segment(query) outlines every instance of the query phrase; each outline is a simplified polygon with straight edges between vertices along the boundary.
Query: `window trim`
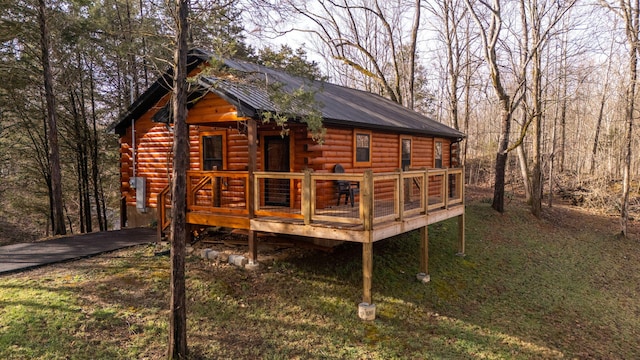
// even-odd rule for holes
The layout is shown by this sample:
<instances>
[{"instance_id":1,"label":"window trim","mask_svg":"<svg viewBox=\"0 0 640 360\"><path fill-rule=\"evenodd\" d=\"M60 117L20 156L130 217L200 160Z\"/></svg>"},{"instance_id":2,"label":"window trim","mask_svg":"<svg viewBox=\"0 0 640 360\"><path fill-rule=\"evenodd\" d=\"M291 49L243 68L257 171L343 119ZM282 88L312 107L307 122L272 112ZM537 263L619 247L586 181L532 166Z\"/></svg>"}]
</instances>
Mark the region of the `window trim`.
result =
<instances>
[{"instance_id":1,"label":"window trim","mask_svg":"<svg viewBox=\"0 0 640 360\"><path fill-rule=\"evenodd\" d=\"M266 164L265 163L265 150L264 152L265 137L276 136L282 136L282 132L278 130L269 130L260 132L257 149L258 157L260 161L258 165L261 171L265 171ZM289 172L294 172L295 170L296 153L295 152L296 141L294 133L291 128L291 131L285 136L289 138Z\"/></svg>"},{"instance_id":2,"label":"window trim","mask_svg":"<svg viewBox=\"0 0 640 360\"><path fill-rule=\"evenodd\" d=\"M434 141L433 156L433 160L434 168L444 168L444 156L443 152L444 148L442 139L435 139ZM437 152L438 144L440 145L440 166L438 166L437 161L438 160L437 156Z\"/></svg>"},{"instance_id":3,"label":"window trim","mask_svg":"<svg viewBox=\"0 0 640 360\"><path fill-rule=\"evenodd\" d=\"M227 170L227 165L228 167L227 160L227 130L217 130L215 131L204 131L199 134L199 141L200 149L199 153L200 161L200 171L213 171L211 170L204 170L204 143L203 141L205 137L212 136L222 136L222 160L223 164L222 169L217 170Z\"/></svg>"},{"instance_id":4,"label":"window trim","mask_svg":"<svg viewBox=\"0 0 640 360\"><path fill-rule=\"evenodd\" d=\"M368 130L361 130L353 129L353 167L372 167L372 139L373 141L372 131ZM369 137L368 161L357 161L357 135L365 135Z\"/></svg>"},{"instance_id":5,"label":"window trim","mask_svg":"<svg viewBox=\"0 0 640 360\"><path fill-rule=\"evenodd\" d=\"M409 152L409 167L410 169L413 163L413 147L414 143L413 141L413 137L409 136L400 136L399 149L399 168L403 170L405 170L403 167L403 159L404 141L408 140L410 145Z\"/></svg>"}]
</instances>

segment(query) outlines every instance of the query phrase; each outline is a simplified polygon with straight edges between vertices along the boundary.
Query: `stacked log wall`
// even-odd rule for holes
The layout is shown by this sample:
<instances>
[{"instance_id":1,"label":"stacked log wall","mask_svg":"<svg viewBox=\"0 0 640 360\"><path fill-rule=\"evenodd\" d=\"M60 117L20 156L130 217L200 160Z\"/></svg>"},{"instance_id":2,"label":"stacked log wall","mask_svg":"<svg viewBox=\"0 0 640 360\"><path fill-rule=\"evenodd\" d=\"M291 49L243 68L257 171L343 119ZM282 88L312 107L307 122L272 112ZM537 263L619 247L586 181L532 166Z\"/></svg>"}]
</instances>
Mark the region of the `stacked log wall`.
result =
<instances>
[{"instance_id":1,"label":"stacked log wall","mask_svg":"<svg viewBox=\"0 0 640 360\"><path fill-rule=\"evenodd\" d=\"M135 123L136 165L136 176L146 178L146 184L145 205L154 210L157 206L157 196L170 182L173 159L173 133L170 126L152 121L153 116L159 110L170 100L171 94L167 94L148 112L139 118ZM189 128L189 144L190 170L201 170L200 157L201 146L200 141L201 133L214 130L223 130L227 132L228 170L247 170L248 148L246 135L242 134L236 129L221 128L212 126L196 125ZM135 209L137 195L136 190L131 188L130 181L133 176L131 126L120 139L121 194L125 197L127 207ZM224 111L213 112L204 118L203 111L211 111L212 103L218 106L221 99L216 95L210 93L188 112L187 123L195 124L205 120L208 124L223 123L222 118L227 118L230 112L228 107L224 107ZM231 189L227 188L228 191L236 191L239 185L234 183L242 180L234 180ZM193 113L197 116L194 121Z\"/></svg>"}]
</instances>

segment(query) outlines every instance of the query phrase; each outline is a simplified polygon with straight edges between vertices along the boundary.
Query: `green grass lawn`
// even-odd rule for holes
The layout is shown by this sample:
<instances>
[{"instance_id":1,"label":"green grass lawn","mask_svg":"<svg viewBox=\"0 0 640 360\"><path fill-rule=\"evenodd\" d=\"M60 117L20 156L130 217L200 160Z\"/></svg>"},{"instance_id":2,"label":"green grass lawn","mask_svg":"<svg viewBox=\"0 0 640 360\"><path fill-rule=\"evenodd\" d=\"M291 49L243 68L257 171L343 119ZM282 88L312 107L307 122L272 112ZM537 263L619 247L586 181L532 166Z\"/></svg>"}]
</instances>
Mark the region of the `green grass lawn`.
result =
<instances>
[{"instance_id":1,"label":"green grass lawn","mask_svg":"<svg viewBox=\"0 0 640 360\"><path fill-rule=\"evenodd\" d=\"M373 295L378 317L372 322L362 322L357 315L357 305L361 299L361 248L356 243L340 247L330 254L309 251L288 260L275 262L255 273L191 257L188 262L188 298L189 344L193 359L233 358L238 359L522 359L567 358L630 359L640 358L637 340L640 336L640 242L616 238L617 221L561 208L548 209L544 219L536 219L521 205L511 204L503 216L492 211L486 202L471 202L467 207L467 253L465 258L456 257L456 220L430 226L430 284L417 282L419 238L415 233L375 243ZM163 359L167 340L169 261L167 256L154 256L154 246L142 246L88 259L0 277L0 359Z\"/></svg>"}]
</instances>

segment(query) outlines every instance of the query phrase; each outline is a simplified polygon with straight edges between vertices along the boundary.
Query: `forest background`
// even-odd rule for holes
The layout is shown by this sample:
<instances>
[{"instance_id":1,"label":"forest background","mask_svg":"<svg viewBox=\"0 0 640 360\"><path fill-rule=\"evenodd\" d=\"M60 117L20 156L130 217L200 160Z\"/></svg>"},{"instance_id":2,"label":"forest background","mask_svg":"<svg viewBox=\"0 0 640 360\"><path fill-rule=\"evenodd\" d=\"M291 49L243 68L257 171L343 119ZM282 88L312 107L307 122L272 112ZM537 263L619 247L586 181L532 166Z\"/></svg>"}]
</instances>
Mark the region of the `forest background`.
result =
<instances>
[{"instance_id":1,"label":"forest background","mask_svg":"<svg viewBox=\"0 0 640 360\"><path fill-rule=\"evenodd\" d=\"M328 79L332 82L377 93L466 133L461 154L469 184L492 186L502 181L503 197L494 196L494 208L503 212L514 192L526 193L534 214L542 211L543 194L562 194L578 204L612 214L637 213L640 206L637 176L640 164L632 149L637 149L635 94L638 41L638 4L630 1L551 1L393 0L235 1L211 0L191 2L189 44L223 56L234 57ZM171 65L174 32L173 7L165 2L121 0L86 1L0 0L0 215L0 243L27 241L51 235L54 229L49 115L47 111L43 48L48 48L58 136L65 231L72 233L119 228L120 189L118 140L110 128L157 76ZM43 47L42 18L48 29L49 46ZM552 205L553 197L544 197L544 205Z\"/></svg>"}]
</instances>

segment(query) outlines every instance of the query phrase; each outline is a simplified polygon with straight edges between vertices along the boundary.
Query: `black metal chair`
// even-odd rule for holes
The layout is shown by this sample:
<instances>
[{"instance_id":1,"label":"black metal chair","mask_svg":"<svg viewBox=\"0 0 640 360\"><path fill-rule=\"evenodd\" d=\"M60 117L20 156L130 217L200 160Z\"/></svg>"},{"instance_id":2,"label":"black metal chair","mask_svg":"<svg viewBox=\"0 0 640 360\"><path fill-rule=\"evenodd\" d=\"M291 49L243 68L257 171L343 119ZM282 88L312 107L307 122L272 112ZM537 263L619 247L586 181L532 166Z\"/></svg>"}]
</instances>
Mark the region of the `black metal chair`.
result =
<instances>
[{"instance_id":1,"label":"black metal chair","mask_svg":"<svg viewBox=\"0 0 640 360\"><path fill-rule=\"evenodd\" d=\"M350 201L352 208L354 204L355 193L358 192L358 189L354 189L350 181L341 180L337 180L336 184L338 196L337 205L340 205L340 201L343 194L345 197L345 206ZM339 164L334 165L334 173L345 173L344 168Z\"/></svg>"}]
</instances>

